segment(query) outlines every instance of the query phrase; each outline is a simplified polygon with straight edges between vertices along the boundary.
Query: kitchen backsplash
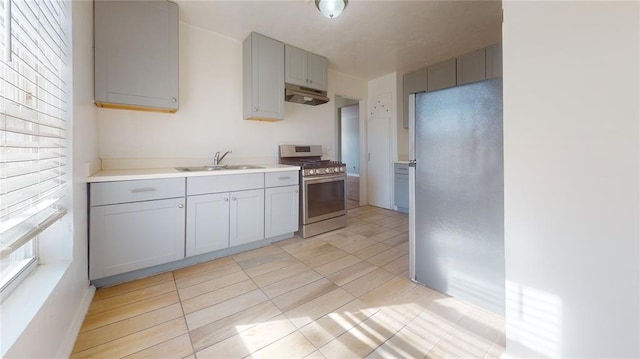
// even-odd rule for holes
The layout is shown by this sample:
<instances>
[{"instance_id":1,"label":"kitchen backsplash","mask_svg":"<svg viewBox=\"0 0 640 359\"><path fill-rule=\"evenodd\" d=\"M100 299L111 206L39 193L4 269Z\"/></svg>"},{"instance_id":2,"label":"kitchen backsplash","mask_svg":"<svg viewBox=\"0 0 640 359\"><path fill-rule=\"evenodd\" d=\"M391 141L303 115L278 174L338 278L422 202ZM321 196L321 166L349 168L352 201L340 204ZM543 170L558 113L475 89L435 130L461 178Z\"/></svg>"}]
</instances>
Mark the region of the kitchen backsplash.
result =
<instances>
[{"instance_id":1,"label":"kitchen backsplash","mask_svg":"<svg viewBox=\"0 0 640 359\"><path fill-rule=\"evenodd\" d=\"M234 151L225 159L225 163L277 163L277 146L281 144L314 143L326 148L324 159L334 159L336 117L335 94L367 100L367 86L365 81L329 70L329 95L331 102L316 107L285 102L285 120L275 123L267 123L242 120L242 46L241 42L198 28L180 23L180 109L174 114L167 114L124 110L98 109L99 149L103 169L152 168L200 165L211 163L216 151Z\"/></svg>"},{"instance_id":2,"label":"kitchen backsplash","mask_svg":"<svg viewBox=\"0 0 640 359\"><path fill-rule=\"evenodd\" d=\"M159 168L185 167L196 166L201 166L213 163L213 155L209 158L118 158L102 159L102 170L119 169ZM277 163L277 156L263 157L233 157L233 154L229 154L221 164L273 164Z\"/></svg>"}]
</instances>

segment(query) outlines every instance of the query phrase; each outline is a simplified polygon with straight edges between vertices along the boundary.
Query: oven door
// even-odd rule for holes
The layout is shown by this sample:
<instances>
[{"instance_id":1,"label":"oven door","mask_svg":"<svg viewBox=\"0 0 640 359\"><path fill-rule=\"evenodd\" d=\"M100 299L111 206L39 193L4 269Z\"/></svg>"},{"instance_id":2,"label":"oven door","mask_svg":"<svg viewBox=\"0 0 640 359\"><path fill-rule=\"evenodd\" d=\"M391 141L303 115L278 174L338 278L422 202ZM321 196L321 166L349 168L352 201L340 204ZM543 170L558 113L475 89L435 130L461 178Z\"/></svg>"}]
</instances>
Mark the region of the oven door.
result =
<instances>
[{"instance_id":1,"label":"oven door","mask_svg":"<svg viewBox=\"0 0 640 359\"><path fill-rule=\"evenodd\" d=\"M346 176L343 174L332 176L327 176L319 178L302 178L302 198L301 200L303 224L308 224L327 219L345 215L347 206L346 201Z\"/></svg>"}]
</instances>

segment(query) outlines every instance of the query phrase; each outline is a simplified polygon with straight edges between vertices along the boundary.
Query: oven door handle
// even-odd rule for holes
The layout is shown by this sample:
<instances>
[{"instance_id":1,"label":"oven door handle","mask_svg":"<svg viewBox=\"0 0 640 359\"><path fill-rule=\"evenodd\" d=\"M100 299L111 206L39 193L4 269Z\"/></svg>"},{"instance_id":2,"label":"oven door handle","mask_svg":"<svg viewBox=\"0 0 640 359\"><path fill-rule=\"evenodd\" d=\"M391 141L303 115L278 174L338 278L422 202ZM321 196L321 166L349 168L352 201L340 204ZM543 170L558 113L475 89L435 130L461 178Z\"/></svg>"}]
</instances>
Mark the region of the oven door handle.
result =
<instances>
[{"instance_id":1,"label":"oven door handle","mask_svg":"<svg viewBox=\"0 0 640 359\"><path fill-rule=\"evenodd\" d=\"M334 175L318 177L303 177L302 179L304 183L317 183L328 182L337 180L341 179L346 180L346 175L342 174L338 174L340 175Z\"/></svg>"}]
</instances>

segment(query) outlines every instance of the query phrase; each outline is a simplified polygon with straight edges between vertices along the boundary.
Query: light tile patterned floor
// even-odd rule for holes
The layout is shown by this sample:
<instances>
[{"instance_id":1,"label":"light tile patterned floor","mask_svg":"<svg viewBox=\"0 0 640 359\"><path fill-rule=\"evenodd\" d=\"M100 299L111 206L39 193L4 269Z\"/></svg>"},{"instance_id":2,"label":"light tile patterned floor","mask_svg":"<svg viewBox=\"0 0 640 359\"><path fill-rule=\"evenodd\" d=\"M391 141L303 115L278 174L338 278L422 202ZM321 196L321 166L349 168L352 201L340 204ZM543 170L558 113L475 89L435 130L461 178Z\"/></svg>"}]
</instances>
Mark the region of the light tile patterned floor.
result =
<instances>
[{"instance_id":1,"label":"light tile patterned floor","mask_svg":"<svg viewBox=\"0 0 640 359\"><path fill-rule=\"evenodd\" d=\"M348 227L308 239L292 238L266 247L97 291L76 342L72 357L143 358L329 358L416 358L429 357L498 358L504 350L504 319L417 284L408 280L408 218L404 214L367 206L350 210Z\"/></svg>"}]
</instances>

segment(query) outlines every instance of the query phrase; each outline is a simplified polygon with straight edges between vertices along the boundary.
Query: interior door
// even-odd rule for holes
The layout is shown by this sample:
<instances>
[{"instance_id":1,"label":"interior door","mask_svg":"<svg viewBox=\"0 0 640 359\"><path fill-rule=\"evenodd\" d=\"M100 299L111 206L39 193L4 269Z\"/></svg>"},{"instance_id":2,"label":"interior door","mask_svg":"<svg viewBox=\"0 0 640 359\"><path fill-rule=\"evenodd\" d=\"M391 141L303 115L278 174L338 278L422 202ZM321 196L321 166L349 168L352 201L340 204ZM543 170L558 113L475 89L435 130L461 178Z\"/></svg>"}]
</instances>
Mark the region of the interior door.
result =
<instances>
[{"instance_id":1,"label":"interior door","mask_svg":"<svg viewBox=\"0 0 640 359\"><path fill-rule=\"evenodd\" d=\"M391 190L392 184L391 153L390 149L391 119L389 116L373 116L368 119L367 124L367 144L368 148L367 183L368 204L387 209L391 209L392 199L392 194Z\"/></svg>"}]
</instances>

